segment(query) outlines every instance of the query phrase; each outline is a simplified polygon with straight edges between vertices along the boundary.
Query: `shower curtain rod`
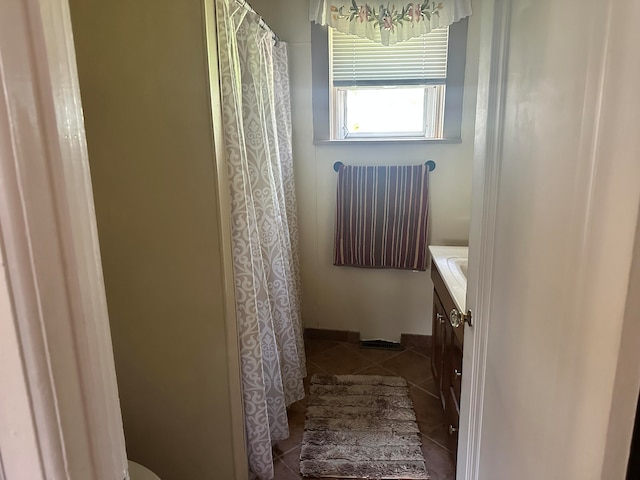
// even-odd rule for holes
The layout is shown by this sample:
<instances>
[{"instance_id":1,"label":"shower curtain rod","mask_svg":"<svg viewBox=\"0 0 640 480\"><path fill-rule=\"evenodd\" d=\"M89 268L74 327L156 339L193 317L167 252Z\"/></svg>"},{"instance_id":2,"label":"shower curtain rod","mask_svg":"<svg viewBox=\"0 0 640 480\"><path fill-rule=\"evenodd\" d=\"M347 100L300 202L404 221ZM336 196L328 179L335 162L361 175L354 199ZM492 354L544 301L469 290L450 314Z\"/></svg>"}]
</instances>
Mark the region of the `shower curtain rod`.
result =
<instances>
[{"instance_id":1,"label":"shower curtain rod","mask_svg":"<svg viewBox=\"0 0 640 480\"><path fill-rule=\"evenodd\" d=\"M259 17L259 26L267 31L273 35L273 39L277 43L281 42L278 36L273 30L264 20L253 8L246 0L235 0L235 3L255 14Z\"/></svg>"}]
</instances>

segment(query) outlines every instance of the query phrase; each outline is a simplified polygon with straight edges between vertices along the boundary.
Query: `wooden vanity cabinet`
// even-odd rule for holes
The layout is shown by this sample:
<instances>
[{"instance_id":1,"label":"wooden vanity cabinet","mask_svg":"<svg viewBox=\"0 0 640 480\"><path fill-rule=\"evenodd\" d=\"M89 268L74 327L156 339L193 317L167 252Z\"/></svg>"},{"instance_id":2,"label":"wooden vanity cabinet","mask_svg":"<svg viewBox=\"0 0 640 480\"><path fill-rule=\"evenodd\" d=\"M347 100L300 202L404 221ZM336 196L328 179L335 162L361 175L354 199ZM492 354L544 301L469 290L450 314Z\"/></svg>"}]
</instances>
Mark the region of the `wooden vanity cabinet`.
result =
<instances>
[{"instance_id":1,"label":"wooden vanity cabinet","mask_svg":"<svg viewBox=\"0 0 640 480\"><path fill-rule=\"evenodd\" d=\"M435 382L439 392L442 392L445 351L446 326L445 322L447 318L443 307L439 299L434 292L433 306L432 347L431 366ZM443 408L445 407L444 397L440 394Z\"/></svg>"},{"instance_id":2,"label":"wooden vanity cabinet","mask_svg":"<svg viewBox=\"0 0 640 480\"><path fill-rule=\"evenodd\" d=\"M431 275L434 286L432 329L432 360L431 365L433 374L448 424L449 434L449 445L455 455L457 451L459 421L463 347L464 335L464 324L456 328L451 325L450 318L451 311L456 307L436 266L432 261L431 270Z\"/></svg>"}]
</instances>

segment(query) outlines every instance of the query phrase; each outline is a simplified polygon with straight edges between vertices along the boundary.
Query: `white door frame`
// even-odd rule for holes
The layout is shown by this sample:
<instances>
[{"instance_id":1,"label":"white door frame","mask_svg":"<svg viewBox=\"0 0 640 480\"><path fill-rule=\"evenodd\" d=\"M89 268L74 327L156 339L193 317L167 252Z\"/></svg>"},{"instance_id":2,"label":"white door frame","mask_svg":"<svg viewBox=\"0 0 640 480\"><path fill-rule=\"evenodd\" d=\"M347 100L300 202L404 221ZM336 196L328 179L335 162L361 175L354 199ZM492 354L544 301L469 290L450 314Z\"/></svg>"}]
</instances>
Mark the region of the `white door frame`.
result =
<instances>
[{"instance_id":1,"label":"white door frame","mask_svg":"<svg viewBox=\"0 0 640 480\"><path fill-rule=\"evenodd\" d=\"M459 440L457 467L457 479L476 480L478 476L482 421L490 305L492 270L494 258L494 235L496 226L498 185L501 163L501 150L505 93L505 71L508 52L508 37L510 1L486 0L481 4L480 15L481 32L476 113L476 129L474 151L473 184L469 248L469 261L467 291L467 305L472 306L473 327L465 329L465 353L463 360L462 395L460 409Z\"/></svg>"},{"instance_id":2,"label":"white door frame","mask_svg":"<svg viewBox=\"0 0 640 480\"><path fill-rule=\"evenodd\" d=\"M465 329L465 351L462 384L461 412L457 472L457 479L474 480L480 478L480 454L490 308L497 214L498 186L502 164L502 143L509 45L511 2L507 0L486 0L480 5L481 29L474 165L467 304L473 309L474 327ZM632 92L639 72L638 62L625 62L624 56L634 55L633 48L640 40L640 35L629 19L637 18L640 9L634 0L625 0L620 2L603 2L601 25L604 38L597 38L590 47L589 88L585 100L582 143L578 146L579 154L589 159L590 167L580 173L589 203L585 209L584 228L583 263L587 264L600 252L597 230L611 214L595 201L595 190L615 191L617 186L604 172L612 166L624 167L640 149L640 140L630 131L637 126L636 104L614 96L610 92ZM594 478L624 478L633 426L628 420L634 417L640 380L640 346L637 293L640 289L640 224L639 217L624 321L607 435L602 470L594 473ZM599 152L604 141L616 141L621 155L614 163ZM629 204L624 206L629 218L635 205ZM586 272L578 272L578 281L585 282Z\"/></svg>"},{"instance_id":3,"label":"white door frame","mask_svg":"<svg viewBox=\"0 0 640 480\"><path fill-rule=\"evenodd\" d=\"M3 262L0 283L0 382L3 392L0 396L0 477L6 480L75 479L122 480L127 477L127 463L102 274L82 113L69 11L66 0L4 0L0 5L0 223Z\"/></svg>"}]
</instances>

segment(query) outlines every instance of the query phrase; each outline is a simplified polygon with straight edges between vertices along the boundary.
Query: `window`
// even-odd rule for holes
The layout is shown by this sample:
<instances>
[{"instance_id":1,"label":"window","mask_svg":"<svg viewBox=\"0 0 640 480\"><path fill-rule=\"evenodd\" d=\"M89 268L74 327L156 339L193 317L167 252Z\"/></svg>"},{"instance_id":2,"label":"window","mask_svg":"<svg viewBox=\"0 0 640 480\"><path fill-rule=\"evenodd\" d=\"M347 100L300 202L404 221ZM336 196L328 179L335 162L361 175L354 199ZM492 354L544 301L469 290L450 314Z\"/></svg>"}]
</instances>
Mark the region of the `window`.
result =
<instances>
[{"instance_id":1,"label":"window","mask_svg":"<svg viewBox=\"0 0 640 480\"><path fill-rule=\"evenodd\" d=\"M314 141L318 143L333 141L437 141L460 142L467 29L467 20L463 19L448 27L432 30L429 34L392 45L385 46L312 23L312 53Z\"/></svg>"},{"instance_id":2,"label":"window","mask_svg":"<svg viewBox=\"0 0 640 480\"><path fill-rule=\"evenodd\" d=\"M331 125L331 139L400 138L417 138L426 139L443 138L443 127L449 29L445 27L394 45L385 46L366 39L329 29Z\"/></svg>"}]
</instances>

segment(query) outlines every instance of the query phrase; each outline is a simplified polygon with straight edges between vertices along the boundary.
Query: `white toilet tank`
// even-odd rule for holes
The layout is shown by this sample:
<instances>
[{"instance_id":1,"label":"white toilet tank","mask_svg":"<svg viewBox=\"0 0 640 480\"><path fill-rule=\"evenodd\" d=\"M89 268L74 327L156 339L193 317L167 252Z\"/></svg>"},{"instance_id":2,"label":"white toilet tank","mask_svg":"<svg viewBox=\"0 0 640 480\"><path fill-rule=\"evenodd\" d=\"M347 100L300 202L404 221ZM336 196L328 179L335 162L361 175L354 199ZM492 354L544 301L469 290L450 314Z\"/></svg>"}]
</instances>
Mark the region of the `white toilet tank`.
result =
<instances>
[{"instance_id":1,"label":"white toilet tank","mask_svg":"<svg viewBox=\"0 0 640 480\"><path fill-rule=\"evenodd\" d=\"M129 480L160 480L160 478L148 469L145 467L133 461L129 460L128 462L129 474Z\"/></svg>"}]
</instances>

